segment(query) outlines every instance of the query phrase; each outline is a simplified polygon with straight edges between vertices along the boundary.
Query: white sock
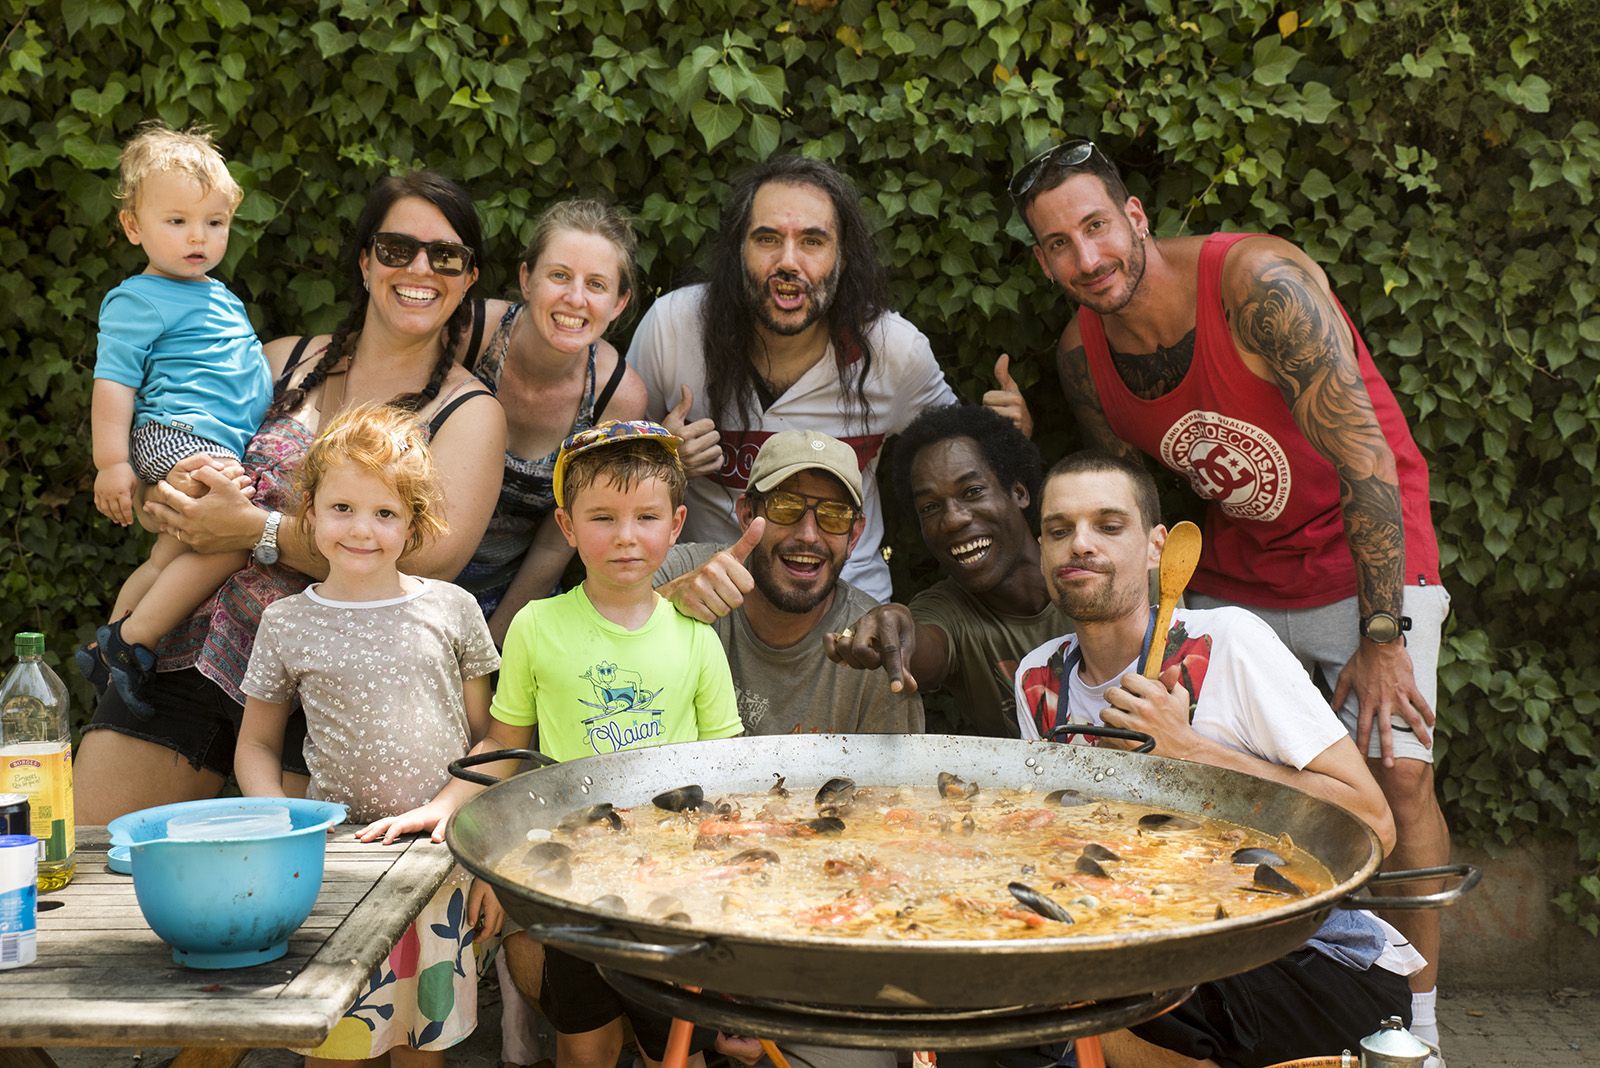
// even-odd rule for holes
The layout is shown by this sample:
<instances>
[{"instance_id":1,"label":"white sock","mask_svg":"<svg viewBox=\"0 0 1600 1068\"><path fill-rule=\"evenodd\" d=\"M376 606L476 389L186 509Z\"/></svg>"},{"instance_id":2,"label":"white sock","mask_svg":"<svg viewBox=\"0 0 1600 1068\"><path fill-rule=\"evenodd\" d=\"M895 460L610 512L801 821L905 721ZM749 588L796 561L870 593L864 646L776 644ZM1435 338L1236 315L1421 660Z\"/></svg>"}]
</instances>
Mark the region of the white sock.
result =
<instances>
[{"instance_id":1,"label":"white sock","mask_svg":"<svg viewBox=\"0 0 1600 1068\"><path fill-rule=\"evenodd\" d=\"M1437 986L1425 992L1414 992L1411 996L1412 1020L1409 1030L1418 1038L1437 1046L1439 1039L1435 1008L1437 993Z\"/></svg>"}]
</instances>

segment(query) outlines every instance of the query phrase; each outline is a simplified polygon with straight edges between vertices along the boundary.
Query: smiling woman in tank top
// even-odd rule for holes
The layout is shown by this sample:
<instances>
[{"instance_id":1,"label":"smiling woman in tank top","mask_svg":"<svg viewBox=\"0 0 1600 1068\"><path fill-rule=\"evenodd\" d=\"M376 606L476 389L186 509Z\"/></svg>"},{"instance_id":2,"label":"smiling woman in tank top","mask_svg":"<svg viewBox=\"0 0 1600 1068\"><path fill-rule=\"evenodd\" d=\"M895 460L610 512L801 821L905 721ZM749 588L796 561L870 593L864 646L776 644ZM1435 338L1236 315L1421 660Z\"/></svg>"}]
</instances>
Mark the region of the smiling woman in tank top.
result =
<instances>
[{"instance_id":1,"label":"smiling woman in tank top","mask_svg":"<svg viewBox=\"0 0 1600 1068\"><path fill-rule=\"evenodd\" d=\"M646 402L643 384L601 335L628 308L635 286L633 257L636 239L626 214L589 199L554 204L539 219L519 265L520 303L488 302L487 321L497 324L479 359L466 358L467 367L499 395L508 423L502 488L493 518L470 563L455 581L476 594L498 645L518 608L553 592L573 553L551 517L555 506L550 478L562 440L602 419L642 419Z\"/></svg>"},{"instance_id":2,"label":"smiling woman in tank top","mask_svg":"<svg viewBox=\"0 0 1600 1068\"><path fill-rule=\"evenodd\" d=\"M242 680L263 608L327 575L328 564L294 515L293 480L308 446L341 409L364 402L392 403L415 411L428 431L434 463L449 491L444 514L449 531L405 558L407 573L448 580L468 561L494 506L506 436L500 404L451 358L471 330L470 293L484 252L480 223L469 195L454 182L430 171L379 180L368 198L340 262L348 311L331 335L283 337L264 346L275 381L273 403L244 457L254 498L223 473L207 467L194 473L210 492L192 499L162 483L154 487L145 507L153 523L199 552L249 550L253 557L192 618L164 638L146 697L155 716L141 717L108 689L84 735L76 759L78 815L83 824L102 824L130 810L218 795L227 780L243 709ZM283 760L290 787L304 783L304 717L293 717Z\"/></svg>"}]
</instances>

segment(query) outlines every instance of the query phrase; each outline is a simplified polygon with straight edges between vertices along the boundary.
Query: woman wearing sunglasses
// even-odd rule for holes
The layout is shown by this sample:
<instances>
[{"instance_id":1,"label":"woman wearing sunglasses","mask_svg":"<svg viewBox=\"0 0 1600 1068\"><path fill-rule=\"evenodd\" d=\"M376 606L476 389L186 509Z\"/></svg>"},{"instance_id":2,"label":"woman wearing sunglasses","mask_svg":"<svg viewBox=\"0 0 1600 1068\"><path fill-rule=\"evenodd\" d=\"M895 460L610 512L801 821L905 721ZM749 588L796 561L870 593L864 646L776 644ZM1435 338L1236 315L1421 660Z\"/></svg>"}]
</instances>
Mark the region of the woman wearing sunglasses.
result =
<instances>
[{"instance_id":1,"label":"woman wearing sunglasses","mask_svg":"<svg viewBox=\"0 0 1600 1068\"><path fill-rule=\"evenodd\" d=\"M498 401L453 359L474 318L465 299L482 256L482 230L470 198L457 184L436 174L423 172L381 180L368 198L343 260L348 311L331 335L280 338L264 347L275 378L273 403L244 456L254 499L223 471L197 465L194 476L208 487L207 495L193 500L159 483L146 506L153 521L199 552L246 549L252 557L197 614L162 641L157 671L144 695L157 714L142 722L109 690L84 734L77 756L78 819L95 825L138 808L217 795L230 772L244 698L239 690L263 607L327 575L328 565L293 516L292 481L310 443L337 412L355 403L388 402L415 410L429 429L434 460L447 493L448 533L404 558L406 573L450 580L469 561L494 509L505 442L505 421ZM287 772L305 773L300 748L305 720L296 714L283 752Z\"/></svg>"},{"instance_id":2,"label":"woman wearing sunglasses","mask_svg":"<svg viewBox=\"0 0 1600 1068\"><path fill-rule=\"evenodd\" d=\"M520 263L520 302L488 302L488 320L499 323L478 359L465 362L502 400L508 421L504 476L494 516L469 565L455 581L476 594L498 645L519 608L552 593L573 553L554 521L553 468L562 440L604 419L633 420L644 418L645 386L602 335L628 306L635 286L635 234L625 213L590 199L557 203L540 215Z\"/></svg>"}]
</instances>

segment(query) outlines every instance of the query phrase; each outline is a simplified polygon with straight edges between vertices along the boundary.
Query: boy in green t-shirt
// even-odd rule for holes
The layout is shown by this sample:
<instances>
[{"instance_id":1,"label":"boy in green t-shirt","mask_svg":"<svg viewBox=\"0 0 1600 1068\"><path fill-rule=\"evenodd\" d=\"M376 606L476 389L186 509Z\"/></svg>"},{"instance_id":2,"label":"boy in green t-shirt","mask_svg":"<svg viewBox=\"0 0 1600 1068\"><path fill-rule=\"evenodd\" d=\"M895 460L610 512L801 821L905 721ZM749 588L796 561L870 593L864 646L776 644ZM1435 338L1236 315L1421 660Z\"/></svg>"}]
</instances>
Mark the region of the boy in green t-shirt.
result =
<instances>
[{"instance_id":1,"label":"boy in green t-shirt","mask_svg":"<svg viewBox=\"0 0 1600 1068\"><path fill-rule=\"evenodd\" d=\"M653 590L653 577L683 527L686 475L677 454L678 439L656 423L608 421L569 437L562 447L553 472L556 520L587 568L583 584L563 595L530 602L516 614L507 632L490 734L477 751L525 747L537 726L540 752L560 761L646 746L735 736L743 731L727 660L713 628L681 615ZM646 1056L663 1056L668 1021L620 1002L592 965L547 947L538 1002L558 1033L557 1068L616 1062L622 1037L620 1015L628 1013Z\"/></svg>"}]
</instances>

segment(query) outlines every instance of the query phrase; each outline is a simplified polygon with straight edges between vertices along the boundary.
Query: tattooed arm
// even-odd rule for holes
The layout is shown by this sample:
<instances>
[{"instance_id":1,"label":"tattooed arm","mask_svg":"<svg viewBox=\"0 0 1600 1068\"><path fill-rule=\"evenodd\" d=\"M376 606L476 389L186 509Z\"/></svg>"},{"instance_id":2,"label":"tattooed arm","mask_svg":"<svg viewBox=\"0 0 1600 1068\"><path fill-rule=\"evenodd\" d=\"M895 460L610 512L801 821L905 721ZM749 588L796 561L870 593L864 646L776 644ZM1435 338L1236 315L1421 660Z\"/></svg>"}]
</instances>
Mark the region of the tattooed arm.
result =
<instances>
[{"instance_id":1,"label":"tattooed arm","mask_svg":"<svg viewBox=\"0 0 1600 1068\"><path fill-rule=\"evenodd\" d=\"M1360 617L1379 611L1402 616L1405 554L1400 492L1395 459L1382 431L1360 373L1351 332L1329 293L1324 273L1296 247L1270 238L1243 242L1226 262L1222 294L1233 334L1247 362L1259 361L1279 387L1299 428L1313 446L1335 466L1340 482L1340 504L1346 535L1356 567ZM1393 763L1390 714L1401 714L1424 743L1430 745L1433 713L1417 688L1409 654L1401 640L1381 645L1363 638L1338 680L1334 696L1335 707L1353 690L1360 704L1357 745L1364 754L1375 722L1385 765Z\"/></svg>"},{"instance_id":2,"label":"tattooed arm","mask_svg":"<svg viewBox=\"0 0 1600 1068\"><path fill-rule=\"evenodd\" d=\"M1089 367L1075 317L1063 332L1057 351L1058 374L1065 399L1079 429L1083 447L1097 449L1124 457L1137 458L1139 454L1135 447L1119 438L1110 426L1100 401Z\"/></svg>"}]
</instances>

